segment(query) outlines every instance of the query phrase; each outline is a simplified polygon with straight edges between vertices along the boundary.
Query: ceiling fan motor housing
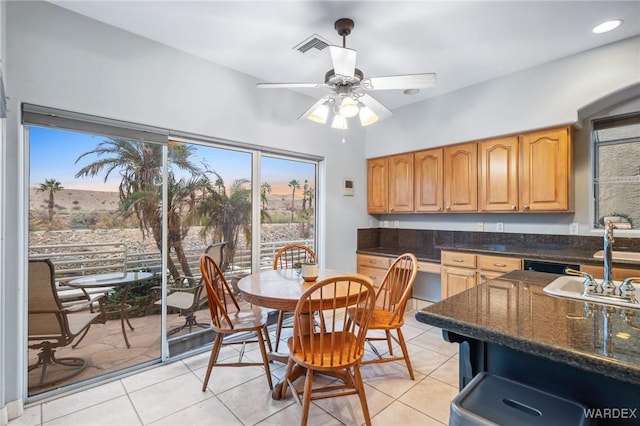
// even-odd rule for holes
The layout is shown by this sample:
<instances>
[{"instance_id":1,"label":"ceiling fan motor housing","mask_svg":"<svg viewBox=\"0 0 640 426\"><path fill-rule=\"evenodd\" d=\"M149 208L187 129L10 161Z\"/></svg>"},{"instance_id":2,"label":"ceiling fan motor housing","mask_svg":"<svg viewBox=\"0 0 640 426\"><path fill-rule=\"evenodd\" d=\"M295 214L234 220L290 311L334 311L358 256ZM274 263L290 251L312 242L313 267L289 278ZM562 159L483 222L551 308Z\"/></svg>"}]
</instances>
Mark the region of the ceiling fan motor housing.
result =
<instances>
[{"instance_id":1,"label":"ceiling fan motor housing","mask_svg":"<svg viewBox=\"0 0 640 426\"><path fill-rule=\"evenodd\" d=\"M334 27L340 36L345 37L349 35L353 29L354 27L354 21L348 18L342 18L340 19L339 19L335 22Z\"/></svg>"},{"instance_id":2,"label":"ceiling fan motor housing","mask_svg":"<svg viewBox=\"0 0 640 426\"><path fill-rule=\"evenodd\" d=\"M325 75L325 84L326 84L332 87L345 86L351 86L359 84L364 78L363 72L359 69L355 68L353 76L348 76L336 75L334 69L329 70Z\"/></svg>"}]
</instances>

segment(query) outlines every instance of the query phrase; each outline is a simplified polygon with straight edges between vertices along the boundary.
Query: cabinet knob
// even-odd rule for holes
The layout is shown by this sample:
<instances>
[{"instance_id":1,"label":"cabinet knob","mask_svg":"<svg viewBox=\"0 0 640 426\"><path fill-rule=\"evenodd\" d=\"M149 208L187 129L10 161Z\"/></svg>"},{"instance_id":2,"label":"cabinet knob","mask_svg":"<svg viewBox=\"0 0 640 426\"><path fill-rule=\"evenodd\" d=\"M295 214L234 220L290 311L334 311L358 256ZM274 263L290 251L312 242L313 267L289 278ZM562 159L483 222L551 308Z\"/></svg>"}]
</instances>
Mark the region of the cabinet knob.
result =
<instances>
[{"instance_id":1,"label":"cabinet knob","mask_svg":"<svg viewBox=\"0 0 640 426\"><path fill-rule=\"evenodd\" d=\"M448 211L450 211L451 207L449 206L447 206L446 209Z\"/></svg>"},{"instance_id":2,"label":"cabinet knob","mask_svg":"<svg viewBox=\"0 0 640 426\"><path fill-rule=\"evenodd\" d=\"M474 277L475 273L474 272L470 272L469 275L469 277Z\"/></svg>"},{"instance_id":3,"label":"cabinet knob","mask_svg":"<svg viewBox=\"0 0 640 426\"><path fill-rule=\"evenodd\" d=\"M515 205L511 205L511 210L516 210L516 206Z\"/></svg>"},{"instance_id":4,"label":"cabinet knob","mask_svg":"<svg viewBox=\"0 0 640 426\"><path fill-rule=\"evenodd\" d=\"M390 211L393 211L395 209L392 207L391 206Z\"/></svg>"},{"instance_id":5,"label":"cabinet knob","mask_svg":"<svg viewBox=\"0 0 640 426\"><path fill-rule=\"evenodd\" d=\"M523 208L525 210L529 210L529 205L524 205Z\"/></svg>"}]
</instances>

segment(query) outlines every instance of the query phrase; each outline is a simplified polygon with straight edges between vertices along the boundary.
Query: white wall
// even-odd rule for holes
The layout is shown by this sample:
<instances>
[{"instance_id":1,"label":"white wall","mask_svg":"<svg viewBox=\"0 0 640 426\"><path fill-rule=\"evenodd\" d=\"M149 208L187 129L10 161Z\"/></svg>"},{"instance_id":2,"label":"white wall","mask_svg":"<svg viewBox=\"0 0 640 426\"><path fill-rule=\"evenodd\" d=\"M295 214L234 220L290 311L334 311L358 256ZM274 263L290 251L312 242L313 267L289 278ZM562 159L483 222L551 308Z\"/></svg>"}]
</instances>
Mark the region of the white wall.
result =
<instances>
[{"instance_id":1,"label":"white wall","mask_svg":"<svg viewBox=\"0 0 640 426\"><path fill-rule=\"evenodd\" d=\"M6 174L4 182L11 182L6 191L7 246L17 248L3 253L7 268L4 272L7 285L6 299L2 311L5 318L21 318L24 304L21 257L25 237L22 168L25 160L21 146L21 127L18 122L20 103L25 102L229 140L325 157L327 201L325 233L326 251L320 253L327 267L355 271L356 229L369 223L366 213L366 174L364 132L360 129L351 130L347 135L348 143L341 144L342 133L307 121L295 121L299 114L311 105L313 99L288 91L259 91L255 89L256 79L180 52L165 46L97 22L44 2L9 2L8 7L8 60L7 80L12 112L8 120L7 151L3 159ZM1 349L15 348L15 352L7 354L7 364L13 367L7 371L6 383L7 401L21 397L20 378L24 344L18 326ZM343 197L340 192L343 177L355 177L356 193L355 197ZM211 43L227 43L224 39Z\"/></svg>"},{"instance_id":2,"label":"white wall","mask_svg":"<svg viewBox=\"0 0 640 426\"><path fill-rule=\"evenodd\" d=\"M366 154L368 158L422 149L577 122L579 109L612 93L623 91L640 81L640 37L636 37L476 85L394 111L394 117L366 130ZM581 235L590 232L590 149L588 136L584 130L575 134L574 153L576 175L575 184L575 214L448 214L395 216L379 216L375 219L388 220L391 227L396 219L400 227L426 229L475 230L477 222L485 222L485 232L496 230L496 222L504 222L504 232L567 234L569 222L579 222Z\"/></svg>"}]
</instances>

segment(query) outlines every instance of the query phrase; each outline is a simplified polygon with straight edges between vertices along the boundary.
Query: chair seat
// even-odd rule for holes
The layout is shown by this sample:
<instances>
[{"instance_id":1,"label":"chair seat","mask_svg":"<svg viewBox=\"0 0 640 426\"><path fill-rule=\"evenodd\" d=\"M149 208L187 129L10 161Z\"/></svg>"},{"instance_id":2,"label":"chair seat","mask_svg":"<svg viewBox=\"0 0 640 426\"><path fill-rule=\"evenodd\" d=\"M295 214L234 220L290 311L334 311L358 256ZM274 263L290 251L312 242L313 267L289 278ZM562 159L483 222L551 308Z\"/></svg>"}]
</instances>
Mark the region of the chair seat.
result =
<instances>
[{"instance_id":1,"label":"chair seat","mask_svg":"<svg viewBox=\"0 0 640 426\"><path fill-rule=\"evenodd\" d=\"M214 331L223 333L251 331L264 327L267 321L267 312L255 307L254 309L232 313L228 313L231 324L232 327L212 327Z\"/></svg>"},{"instance_id":2,"label":"chair seat","mask_svg":"<svg viewBox=\"0 0 640 426\"><path fill-rule=\"evenodd\" d=\"M67 315L70 333L77 334L85 328L90 323L96 318L102 314L95 311L95 313L85 312L80 312L76 313L72 313Z\"/></svg>"},{"instance_id":3,"label":"chair seat","mask_svg":"<svg viewBox=\"0 0 640 426\"><path fill-rule=\"evenodd\" d=\"M302 338L302 347L298 346L295 351L291 351L293 337L288 339L288 345L290 349L290 355L298 364L318 370L325 368L333 370L337 368L346 368L353 365L361 359L364 353L364 347L359 347L355 343L356 337L353 333L337 332L330 334L316 334ZM332 344L331 340L338 342L341 344ZM351 347L351 353L348 352Z\"/></svg>"},{"instance_id":4,"label":"chair seat","mask_svg":"<svg viewBox=\"0 0 640 426\"><path fill-rule=\"evenodd\" d=\"M192 307L194 303L194 293L176 291L170 294L166 298L167 306L186 310ZM161 306L162 300L159 300L154 303Z\"/></svg>"},{"instance_id":5,"label":"chair seat","mask_svg":"<svg viewBox=\"0 0 640 426\"><path fill-rule=\"evenodd\" d=\"M369 330L376 329L394 329L402 327L404 323L402 316L393 320L393 313L382 309L375 309L372 315L371 320L369 324ZM348 310L348 315L352 318L356 318L356 323L358 323L358 320L356 316L356 311L361 312L361 308L352 308Z\"/></svg>"}]
</instances>

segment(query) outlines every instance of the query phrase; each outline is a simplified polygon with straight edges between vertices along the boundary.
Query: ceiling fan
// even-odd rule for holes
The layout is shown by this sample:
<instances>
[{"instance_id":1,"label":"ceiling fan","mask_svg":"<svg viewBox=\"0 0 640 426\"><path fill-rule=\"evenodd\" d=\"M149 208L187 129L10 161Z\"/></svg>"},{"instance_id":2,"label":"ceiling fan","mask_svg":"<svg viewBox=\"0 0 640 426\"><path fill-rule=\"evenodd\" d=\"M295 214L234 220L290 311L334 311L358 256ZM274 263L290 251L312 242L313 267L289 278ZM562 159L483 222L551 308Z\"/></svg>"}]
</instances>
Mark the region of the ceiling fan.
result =
<instances>
[{"instance_id":1,"label":"ceiling fan","mask_svg":"<svg viewBox=\"0 0 640 426\"><path fill-rule=\"evenodd\" d=\"M354 21L345 17L336 21L334 26L339 35L343 38L343 46L329 46L333 68L325 74L324 83L258 83L257 88L328 88L331 92L321 98L297 119L306 118L325 125L331 117L331 127L344 130L348 128L347 119L358 115L362 126L367 126L394 114L366 92L381 90L412 90L431 87L435 85L436 75L432 73L387 76L381 77L365 77L362 71L355 67L356 59L356 51L346 47L346 38L351 32L354 27Z\"/></svg>"}]
</instances>

